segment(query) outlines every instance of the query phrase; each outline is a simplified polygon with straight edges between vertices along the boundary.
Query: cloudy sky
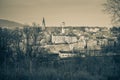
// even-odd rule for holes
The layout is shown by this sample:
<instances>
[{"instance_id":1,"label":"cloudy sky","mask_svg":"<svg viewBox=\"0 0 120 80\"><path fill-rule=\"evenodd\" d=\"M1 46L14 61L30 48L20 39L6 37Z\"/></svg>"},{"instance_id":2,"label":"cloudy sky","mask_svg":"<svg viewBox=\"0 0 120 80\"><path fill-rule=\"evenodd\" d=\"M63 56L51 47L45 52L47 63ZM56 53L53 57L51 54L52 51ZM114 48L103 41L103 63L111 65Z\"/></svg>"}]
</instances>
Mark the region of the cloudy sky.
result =
<instances>
[{"instance_id":1,"label":"cloudy sky","mask_svg":"<svg viewBox=\"0 0 120 80\"><path fill-rule=\"evenodd\" d=\"M84 26L110 26L110 16L104 12L103 13L103 8L102 4L107 0L0 0L0 18L2 19L6 19L16 21L21 23L30 24L33 22L35 22L41 24L41 21L44 16L46 21L47 26L51 26L51 25L55 26L55 25L59 26L63 21L68 25L79 26L77 25Z\"/></svg>"}]
</instances>

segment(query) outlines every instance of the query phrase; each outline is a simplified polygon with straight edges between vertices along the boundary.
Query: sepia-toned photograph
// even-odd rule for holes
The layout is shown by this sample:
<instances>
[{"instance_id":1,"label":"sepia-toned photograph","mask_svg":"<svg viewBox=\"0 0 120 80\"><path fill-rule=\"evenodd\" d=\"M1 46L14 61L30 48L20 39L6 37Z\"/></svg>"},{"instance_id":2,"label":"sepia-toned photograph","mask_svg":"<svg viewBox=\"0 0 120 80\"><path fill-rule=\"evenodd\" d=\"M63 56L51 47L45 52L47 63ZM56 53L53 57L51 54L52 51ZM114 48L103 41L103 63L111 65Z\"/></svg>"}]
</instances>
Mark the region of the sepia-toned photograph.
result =
<instances>
[{"instance_id":1,"label":"sepia-toned photograph","mask_svg":"<svg viewBox=\"0 0 120 80\"><path fill-rule=\"evenodd\" d=\"M120 0L0 0L0 80L120 80Z\"/></svg>"}]
</instances>

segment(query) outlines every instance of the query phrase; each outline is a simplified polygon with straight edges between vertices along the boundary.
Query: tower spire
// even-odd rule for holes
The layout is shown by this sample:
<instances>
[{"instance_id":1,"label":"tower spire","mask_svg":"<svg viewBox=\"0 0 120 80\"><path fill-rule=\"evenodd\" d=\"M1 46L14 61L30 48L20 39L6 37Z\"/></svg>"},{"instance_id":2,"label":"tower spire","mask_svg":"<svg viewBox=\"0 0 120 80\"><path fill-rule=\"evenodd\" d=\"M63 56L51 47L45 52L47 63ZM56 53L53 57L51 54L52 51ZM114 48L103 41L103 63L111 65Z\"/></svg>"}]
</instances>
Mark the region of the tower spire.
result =
<instances>
[{"instance_id":1,"label":"tower spire","mask_svg":"<svg viewBox=\"0 0 120 80\"><path fill-rule=\"evenodd\" d=\"M45 22L45 18L43 16L42 25L42 30L45 30L46 25Z\"/></svg>"}]
</instances>

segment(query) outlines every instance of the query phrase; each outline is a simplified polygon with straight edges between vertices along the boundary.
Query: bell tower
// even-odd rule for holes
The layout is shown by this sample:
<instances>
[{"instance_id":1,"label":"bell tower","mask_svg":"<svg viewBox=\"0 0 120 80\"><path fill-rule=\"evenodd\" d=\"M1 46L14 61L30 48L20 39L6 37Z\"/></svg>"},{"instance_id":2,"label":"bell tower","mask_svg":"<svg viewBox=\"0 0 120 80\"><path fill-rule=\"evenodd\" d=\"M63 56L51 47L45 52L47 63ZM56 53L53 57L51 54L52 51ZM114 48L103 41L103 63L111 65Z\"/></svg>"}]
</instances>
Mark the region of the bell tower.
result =
<instances>
[{"instance_id":1,"label":"bell tower","mask_svg":"<svg viewBox=\"0 0 120 80\"><path fill-rule=\"evenodd\" d=\"M62 22L62 27L61 25L62 29L62 33L65 33L64 26L65 28L65 22Z\"/></svg>"}]
</instances>

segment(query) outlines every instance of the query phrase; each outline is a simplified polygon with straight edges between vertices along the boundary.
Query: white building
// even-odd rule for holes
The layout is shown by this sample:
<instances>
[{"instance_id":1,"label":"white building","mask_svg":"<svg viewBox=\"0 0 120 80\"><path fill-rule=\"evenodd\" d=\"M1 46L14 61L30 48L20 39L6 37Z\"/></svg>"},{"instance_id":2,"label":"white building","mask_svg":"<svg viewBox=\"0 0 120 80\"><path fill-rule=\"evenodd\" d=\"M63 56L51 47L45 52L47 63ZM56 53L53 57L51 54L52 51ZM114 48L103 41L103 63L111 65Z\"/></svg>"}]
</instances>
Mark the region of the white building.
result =
<instances>
[{"instance_id":1,"label":"white building","mask_svg":"<svg viewBox=\"0 0 120 80\"><path fill-rule=\"evenodd\" d=\"M100 30L100 29L96 27L93 27L89 28L85 28L85 31L88 32L96 32Z\"/></svg>"},{"instance_id":2,"label":"white building","mask_svg":"<svg viewBox=\"0 0 120 80\"><path fill-rule=\"evenodd\" d=\"M62 58L74 57L78 55L77 54L69 53L59 53L59 57Z\"/></svg>"},{"instance_id":3,"label":"white building","mask_svg":"<svg viewBox=\"0 0 120 80\"><path fill-rule=\"evenodd\" d=\"M52 34L52 43L59 44L69 43L73 43L78 41L76 37L68 36L53 36Z\"/></svg>"}]
</instances>

